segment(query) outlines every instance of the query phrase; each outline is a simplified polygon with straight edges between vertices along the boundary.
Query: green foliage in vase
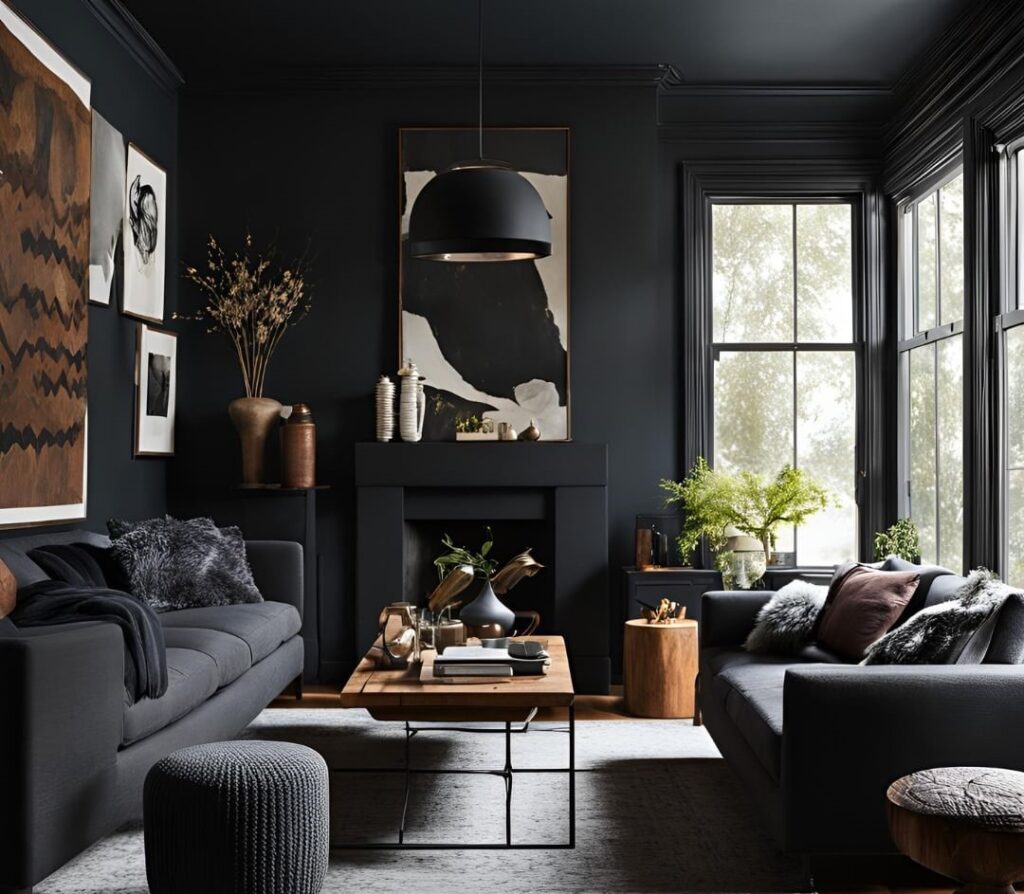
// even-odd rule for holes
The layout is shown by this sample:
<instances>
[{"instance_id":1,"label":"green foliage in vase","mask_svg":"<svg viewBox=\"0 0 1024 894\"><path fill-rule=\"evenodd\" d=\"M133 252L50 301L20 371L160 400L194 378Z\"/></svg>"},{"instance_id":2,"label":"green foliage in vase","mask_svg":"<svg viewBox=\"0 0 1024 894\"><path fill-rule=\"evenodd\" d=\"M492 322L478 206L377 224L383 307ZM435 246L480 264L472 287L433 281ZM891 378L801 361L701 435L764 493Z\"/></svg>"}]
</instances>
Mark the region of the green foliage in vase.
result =
<instances>
[{"instance_id":1,"label":"green foliage in vase","mask_svg":"<svg viewBox=\"0 0 1024 894\"><path fill-rule=\"evenodd\" d=\"M690 556L703 536L714 553L721 553L726 543L725 529L731 526L760 541L765 551L766 561L770 558L777 530L784 525L800 525L816 513L828 507L831 501L830 493L801 470L786 465L770 481L753 472L742 472L734 475L712 469L702 456L681 483L663 478L659 486L668 493L665 504L680 503L684 509L683 529L677 543L681 556Z\"/></svg>"},{"instance_id":2,"label":"green foliage in vase","mask_svg":"<svg viewBox=\"0 0 1024 894\"><path fill-rule=\"evenodd\" d=\"M443 580L451 569L465 565L472 567L476 576L480 578L490 578L497 569L497 562L490 555L494 541L493 534L490 527L485 527L486 538L478 551L473 551L465 547L456 545L447 533L442 537L442 544L448 551L434 559L434 564L438 572L439 580Z\"/></svg>"},{"instance_id":3,"label":"green foliage in vase","mask_svg":"<svg viewBox=\"0 0 1024 894\"><path fill-rule=\"evenodd\" d=\"M478 433L486 430L487 421L475 415L471 415L467 417L457 417L455 420L455 430L460 433Z\"/></svg>"},{"instance_id":4,"label":"green foliage in vase","mask_svg":"<svg viewBox=\"0 0 1024 894\"><path fill-rule=\"evenodd\" d=\"M918 528L911 518L900 518L885 531L876 533L874 540L875 557L879 562L892 554L910 562L917 561L921 555Z\"/></svg>"}]
</instances>

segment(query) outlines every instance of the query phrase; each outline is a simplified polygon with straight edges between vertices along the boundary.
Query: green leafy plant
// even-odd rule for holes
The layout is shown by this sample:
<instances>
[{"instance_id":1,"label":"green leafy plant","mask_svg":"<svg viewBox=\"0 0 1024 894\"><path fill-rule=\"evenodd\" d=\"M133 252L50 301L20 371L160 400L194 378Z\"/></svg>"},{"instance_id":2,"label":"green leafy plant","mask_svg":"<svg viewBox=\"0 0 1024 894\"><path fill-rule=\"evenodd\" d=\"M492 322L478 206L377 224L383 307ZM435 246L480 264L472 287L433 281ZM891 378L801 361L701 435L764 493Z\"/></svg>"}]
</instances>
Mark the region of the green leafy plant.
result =
<instances>
[{"instance_id":1,"label":"green leafy plant","mask_svg":"<svg viewBox=\"0 0 1024 894\"><path fill-rule=\"evenodd\" d=\"M880 561L891 555L897 556L907 561L914 562L918 560L920 555L919 533L916 525L911 518L900 518L885 531L876 533L874 540L875 559Z\"/></svg>"},{"instance_id":2,"label":"green leafy plant","mask_svg":"<svg viewBox=\"0 0 1024 894\"><path fill-rule=\"evenodd\" d=\"M473 551L465 547L456 545L447 533L442 538L442 544L449 550L433 560L438 573L439 580L443 580L451 569L465 565L473 568L475 576L481 578L490 578L497 568L497 562L490 555L494 541L493 534L490 527L485 527L486 538L478 551Z\"/></svg>"},{"instance_id":3,"label":"green leafy plant","mask_svg":"<svg viewBox=\"0 0 1024 894\"><path fill-rule=\"evenodd\" d=\"M493 423L489 420L483 419L475 415L471 415L467 417L457 417L455 420L455 428L458 433L475 433L484 432L492 430Z\"/></svg>"},{"instance_id":4,"label":"green leafy plant","mask_svg":"<svg viewBox=\"0 0 1024 894\"><path fill-rule=\"evenodd\" d=\"M689 556L704 536L715 554L722 553L726 544L726 528L731 526L760 541L765 552L766 560L770 560L777 530L784 525L800 525L816 513L828 507L832 499L830 493L802 470L786 465L770 481L752 472L732 474L712 469L703 457L699 458L682 483L664 478L658 485L669 494L665 504L680 503L685 511L682 532L677 541L681 556Z\"/></svg>"}]
</instances>

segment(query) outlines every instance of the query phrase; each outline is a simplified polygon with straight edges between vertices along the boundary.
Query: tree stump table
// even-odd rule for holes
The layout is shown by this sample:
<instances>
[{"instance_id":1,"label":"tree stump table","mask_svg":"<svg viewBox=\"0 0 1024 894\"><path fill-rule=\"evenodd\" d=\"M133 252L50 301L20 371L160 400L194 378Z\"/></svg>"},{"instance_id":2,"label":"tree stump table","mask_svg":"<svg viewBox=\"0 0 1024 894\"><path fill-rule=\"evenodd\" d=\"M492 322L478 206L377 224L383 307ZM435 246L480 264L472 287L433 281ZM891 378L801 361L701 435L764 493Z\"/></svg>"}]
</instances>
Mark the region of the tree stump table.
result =
<instances>
[{"instance_id":1,"label":"tree stump table","mask_svg":"<svg viewBox=\"0 0 1024 894\"><path fill-rule=\"evenodd\" d=\"M645 620L626 621L624 635L623 674L626 711L636 716L655 718L693 718L695 706L695 685L698 663L698 626L695 620L683 620L665 624L649 623Z\"/></svg>"},{"instance_id":2,"label":"tree stump table","mask_svg":"<svg viewBox=\"0 0 1024 894\"><path fill-rule=\"evenodd\" d=\"M923 866L963 883L958 894L1014 894L1013 882L1024 879L1024 772L990 768L954 767L920 771L896 780L887 791L889 824L894 841L901 852Z\"/></svg>"}]
</instances>

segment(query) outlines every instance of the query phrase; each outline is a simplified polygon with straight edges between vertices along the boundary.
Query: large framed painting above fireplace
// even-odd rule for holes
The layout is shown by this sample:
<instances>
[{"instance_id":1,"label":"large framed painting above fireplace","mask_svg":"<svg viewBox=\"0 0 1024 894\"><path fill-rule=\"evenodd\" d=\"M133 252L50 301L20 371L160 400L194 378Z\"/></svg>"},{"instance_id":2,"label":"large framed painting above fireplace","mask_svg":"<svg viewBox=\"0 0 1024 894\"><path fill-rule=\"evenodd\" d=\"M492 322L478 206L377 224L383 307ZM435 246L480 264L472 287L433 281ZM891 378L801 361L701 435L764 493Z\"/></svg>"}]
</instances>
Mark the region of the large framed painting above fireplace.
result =
<instances>
[{"instance_id":1,"label":"large framed painting above fireplace","mask_svg":"<svg viewBox=\"0 0 1024 894\"><path fill-rule=\"evenodd\" d=\"M509 162L537 189L551 218L552 253L548 258L497 263L452 263L412 258L408 251L409 214L419 192L438 173L457 161L478 157L477 129L471 128L402 128L399 133L400 197L400 309L399 364L410 358L424 377L428 401L424 429L424 440L454 440L456 418L474 416L509 423L519 432L535 421L543 440L566 440L570 438L569 208L570 133L568 128L485 128L484 156Z\"/></svg>"}]
</instances>

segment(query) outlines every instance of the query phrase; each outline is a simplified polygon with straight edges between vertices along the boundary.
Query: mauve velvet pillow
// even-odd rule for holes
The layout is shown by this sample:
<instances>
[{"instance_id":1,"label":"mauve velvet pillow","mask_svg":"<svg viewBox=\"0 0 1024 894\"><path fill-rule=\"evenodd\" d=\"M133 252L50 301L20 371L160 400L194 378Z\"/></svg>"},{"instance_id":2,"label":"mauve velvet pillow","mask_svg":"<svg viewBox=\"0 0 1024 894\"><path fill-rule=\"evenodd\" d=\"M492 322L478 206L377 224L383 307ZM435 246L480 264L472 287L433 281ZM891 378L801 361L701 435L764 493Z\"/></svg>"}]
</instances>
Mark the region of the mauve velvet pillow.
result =
<instances>
[{"instance_id":1,"label":"mauve velvet pillow","mask_svg":"<svg viewBox=\"0 0 1024 894\"><path fill-rule=\"evenodd\" d=\"M919 585L920 575L914 572L888 572L861 566L855 566L833 582L820 616L815 638L821 646L850 661L860 661L869 646L890 630L894 626Z\"/></svg>"}]
</instances>

